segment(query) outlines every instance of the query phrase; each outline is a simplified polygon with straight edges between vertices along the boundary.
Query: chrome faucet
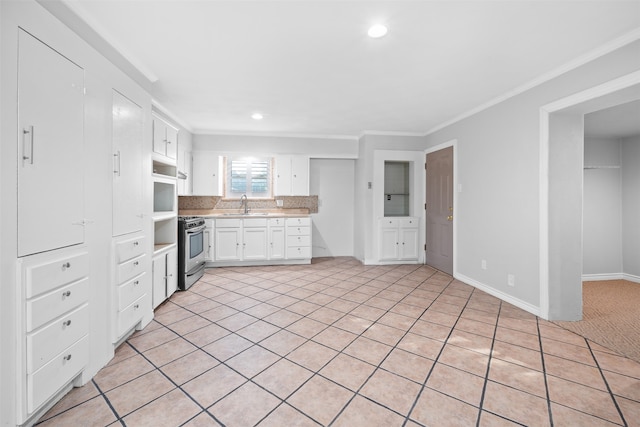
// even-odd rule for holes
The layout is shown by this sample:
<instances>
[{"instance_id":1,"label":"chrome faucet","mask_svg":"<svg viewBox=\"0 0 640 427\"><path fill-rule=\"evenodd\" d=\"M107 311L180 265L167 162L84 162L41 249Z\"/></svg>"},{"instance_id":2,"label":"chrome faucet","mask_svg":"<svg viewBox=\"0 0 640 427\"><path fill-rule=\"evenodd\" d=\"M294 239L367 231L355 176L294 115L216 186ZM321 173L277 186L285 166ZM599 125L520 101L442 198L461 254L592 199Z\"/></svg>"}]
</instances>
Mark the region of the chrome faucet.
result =
<instances>
[{"instance_id":1,"label":"chrome faucet","mask_svg":"<svg viewBox=\"0 0 640 427\"><path fill-rule=\"evenodd\" d=\"M241 201L241 207L244 207L244 214L249 214L248 201L246 194L243 194L240 199Z\"/></svg>"}]
</instances>

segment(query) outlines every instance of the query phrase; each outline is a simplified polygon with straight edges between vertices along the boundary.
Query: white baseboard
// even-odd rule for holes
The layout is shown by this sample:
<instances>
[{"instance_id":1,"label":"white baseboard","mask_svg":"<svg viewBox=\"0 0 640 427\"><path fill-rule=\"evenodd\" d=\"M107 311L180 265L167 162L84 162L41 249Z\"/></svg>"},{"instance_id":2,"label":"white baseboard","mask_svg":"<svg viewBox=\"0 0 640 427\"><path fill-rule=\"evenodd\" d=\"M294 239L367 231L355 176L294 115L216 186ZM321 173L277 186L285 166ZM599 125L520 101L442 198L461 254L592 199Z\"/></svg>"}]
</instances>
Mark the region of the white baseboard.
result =
<instances>
[{"instance_id":1,"label":"white baseboard","mask_svg":"<svg viewBox=\"0 0 640 427\"><path fill-rule=\"evenodd\" d=\"M640 283L640 276L633 275L625 273L608 273L603 274L588 274L582 275L582 281L594 281L617 280L624 280L633 282Z\"/></svg>"},{"instance_id":2,"label":"white baseboard","mask_svg":"<svg viewBox=\"0 0 640 427\"><path fill-rule=\"evenodd\" d=\"M582 281L595 281L616 280L623 280L623 273L600 273L598 274L582 274Z\"/></svg>"},{"instance_id":3,"label":"white baseboard","mask_svg":"<svg viewBox=\"0 0 640 427\"><path fill-rule=\"evenodd\" d=\"M537 316L540 316L540 307L531 304L521 300L503 292L490 287L473 279L458 273L454 273L454 278L481 290L504 301L520 308L528 312Z\"/></svg>"}]
</instances>

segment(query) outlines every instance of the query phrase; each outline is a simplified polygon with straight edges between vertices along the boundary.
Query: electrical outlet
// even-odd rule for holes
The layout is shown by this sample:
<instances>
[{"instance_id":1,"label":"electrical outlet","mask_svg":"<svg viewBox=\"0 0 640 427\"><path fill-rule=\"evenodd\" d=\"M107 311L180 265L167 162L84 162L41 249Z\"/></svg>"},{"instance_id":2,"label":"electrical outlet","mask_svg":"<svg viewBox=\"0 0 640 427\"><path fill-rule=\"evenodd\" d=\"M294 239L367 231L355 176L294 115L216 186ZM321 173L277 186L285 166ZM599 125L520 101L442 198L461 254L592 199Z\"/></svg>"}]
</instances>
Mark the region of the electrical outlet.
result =
<instances>
[{"instance_id":1,"label":"electrical outlet","mask_svg":"<svg viewBox=\"0 0 640 427\"><path fill-rule=\"evenodd\" d=\"M483 259L482 261L481 259L481 268L484 270L488 269L487 268L487 261Z\"/></svg>"},{"instance_id":2,"label":"electrical outlet","mask_svg":"<svg viewBox=\"0 0 640 427\"><path fill-rule=\"evenodd\" d=\"M515 285L515 275L511 274L508 274L507 278L507 282L508 286L514 287Z\"/></svg>"}]
</instances>

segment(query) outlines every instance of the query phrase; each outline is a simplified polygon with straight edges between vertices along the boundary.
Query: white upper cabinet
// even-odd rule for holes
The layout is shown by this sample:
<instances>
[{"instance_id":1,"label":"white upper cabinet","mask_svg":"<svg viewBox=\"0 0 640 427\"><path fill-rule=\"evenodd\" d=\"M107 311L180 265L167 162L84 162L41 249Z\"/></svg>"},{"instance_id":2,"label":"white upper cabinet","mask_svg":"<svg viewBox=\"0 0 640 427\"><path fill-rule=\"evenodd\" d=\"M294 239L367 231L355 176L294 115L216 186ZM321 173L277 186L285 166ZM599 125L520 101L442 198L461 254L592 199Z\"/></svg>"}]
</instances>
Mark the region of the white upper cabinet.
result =
<instances>
[{"instance_id":1,"label":"white upper cabinet","mask_svg":"<svg viewBox=\"0 0 640 427\"><path fill-rule=\"evenodd\" d=\"M309 196L309 157L297 155L283 155L275 157L275 186L274 195L279 196Z\"/></svg>"},{"instance_id":2,"label":"white upper cabinet","mask_svg":"<svg viewBox=\"0 0 640 427\"><path fill-rule=\"evenodd\" d=\"M83 243L84 235L84 70L26 32L19 30L19 38L18 113L19 119L18 138L18 255L22 256Z\"/></svg>"},{"instance_id":3,"label":"white upper cabinet","mask_svg":"<svg viewBox=\"0 0 640 427\"><path fill-rule=\"evenodd\" d=\"M175 160L177 156L178 134L178 130L159 117L153 115L153 152L167 157L171 159Z\"/></svg>"},{"instance_id":4,"label":"white upper cabinet","mask_svg":"<svg viewBox=\"0 0 640 427\"><path fill-rule=\"evenodd\" d=\"M114 90L113 95L113 160L114 164L113 171L113 237L142 230L142 167L143 115L142 108Z\"/></svg>"},{"instance_id":5,"label":"white upper cabinet","mask_svg":"<svg viewBox=\"0 0 640 427\"><path fill-rule=\"evenodd\" d=\"M222 157L213 152L201 151L199 152L193 152L192 156L193 168L192 172L193 178L193 195L219 196L222 195L222 179L221 174L223 170L221 163Z\"/></svg>"}]
</instances>

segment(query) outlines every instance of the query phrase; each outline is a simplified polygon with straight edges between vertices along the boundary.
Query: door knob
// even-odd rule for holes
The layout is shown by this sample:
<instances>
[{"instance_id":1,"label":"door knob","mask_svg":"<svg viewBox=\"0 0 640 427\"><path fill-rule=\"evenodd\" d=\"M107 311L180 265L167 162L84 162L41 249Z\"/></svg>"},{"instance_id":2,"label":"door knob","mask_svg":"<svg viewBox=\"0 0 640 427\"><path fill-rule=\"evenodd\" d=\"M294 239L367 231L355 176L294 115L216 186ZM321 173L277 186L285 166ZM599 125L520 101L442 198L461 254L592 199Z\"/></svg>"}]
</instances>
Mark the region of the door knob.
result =
<instances>
[{"instance_id":1,"label":"door knob","mask_svg":"<svg viewBox=\"0 0 640 427\"><path fill-rule=\"evenodd\" d=\"M454 220L453 219L453 217L454 216L451 215L447 216L447 220L450 221Z\"/></svg>"}]
</instances>

